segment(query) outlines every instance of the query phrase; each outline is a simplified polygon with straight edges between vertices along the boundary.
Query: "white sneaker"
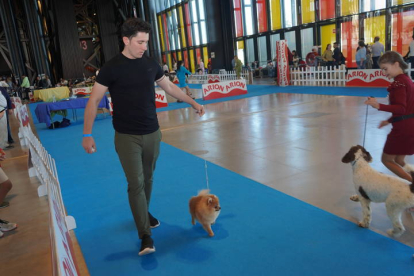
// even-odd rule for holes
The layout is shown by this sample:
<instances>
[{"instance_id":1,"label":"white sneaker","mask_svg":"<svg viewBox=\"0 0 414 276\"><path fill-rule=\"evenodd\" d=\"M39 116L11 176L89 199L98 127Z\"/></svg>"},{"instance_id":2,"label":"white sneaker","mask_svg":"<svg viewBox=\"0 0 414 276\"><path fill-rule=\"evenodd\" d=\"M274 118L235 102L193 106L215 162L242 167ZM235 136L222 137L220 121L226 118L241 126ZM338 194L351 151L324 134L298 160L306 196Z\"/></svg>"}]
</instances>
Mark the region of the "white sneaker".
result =
<instances>
[{"instance_id":1,"label":"white sneaker","mask_svg":"<svg viewBox=\"0 0 414 276\"><path fill-rule=\"evenodd\" d=\"M11 223L7 221L3 220L0 219L0 231L5 232L13 230L17 228L17 224L15 223Z\"/></svg>"},{"instance_id":2,"label":"white sneaker","mask_svg":"<svg viewBox=\"0 0 414 276\"><path fill-rule=\"evenodd\" d=\"M0 238L4 236L4 234L1 230L0 233Z\"/></svg>"}]
</instances>

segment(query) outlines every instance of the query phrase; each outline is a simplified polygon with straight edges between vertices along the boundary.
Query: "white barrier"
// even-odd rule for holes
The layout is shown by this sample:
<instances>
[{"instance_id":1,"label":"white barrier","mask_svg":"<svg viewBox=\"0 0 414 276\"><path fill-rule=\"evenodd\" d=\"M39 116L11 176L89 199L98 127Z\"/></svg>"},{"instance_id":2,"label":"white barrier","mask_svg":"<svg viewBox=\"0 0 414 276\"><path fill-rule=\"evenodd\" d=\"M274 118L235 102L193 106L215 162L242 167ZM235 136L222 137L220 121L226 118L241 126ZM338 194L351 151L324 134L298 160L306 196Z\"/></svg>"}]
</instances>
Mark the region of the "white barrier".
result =
<instances>
[{"instance_id":1,"label":"white barrier","mask_svg":"<svg viewBox=\"0 0 414 276\"><path fill-rule=\"evenodd\" d=\"M310 66L302 67L290 68L291 85L296 86L346 86L347 81L347 71L345 66L341 65L338 69L334 66L330 67L327 66L323 67L308 67ZM414 68L411 68L411 64L408 62L408 68L406 71L407 75L411 77L411 73L414 72ZM412 80L414 81L413 77Z\"/></svg>"},{"instance_id":2,"label":"white barrier","mask_svg":"<svg viewBox=\"0 0 414 276\"><path fill-rule=\"evenodd\" d=\"M221 82L226 81L236 80L238 79L235 71L220 71L220 73L218 74L206 74L202 75L194 74L190 75L187 79L188 83L199 84L204 84L209 83L209 79L217 79ZM251 84L253 83L253 79L252 72L248 70L243 70L241 73L241 77L246 80L247 84Z\"/></svg>"},{"instance_id":3,"label":"white barrier","mask_svg":"<svg viewBox=\"0 0 414 276\"><path fill-rule=\"evenodd\" d=\"M345 86L347 80L346 77L346 67L342 64L338 69L334 66L330 67L327 66L323 67L308 67L310 66L291 68L290 71L290 79L291 85L298 86Z\"/></svg>"},{"instance_id":4,"label":"white barrier","mask_svg":"<svg viewBox=\"0 0 414 276\"><path fill-rule=\"evenodd\" d=\"M25 125L25 117L20 115L27 111L26 104L19 107L19 119L21 127L21 133L29 148L29 158L28 162L29 168L29 176L32 177L36 176L39 180L41 184L38 188L38 193L39 197L48 195L48 200L50 212L50 232L52 255L53 275L71 275L75 276L79 275L76 265L69 231L76 228L76 224L75 219L71 216L67 216L61 192L55 160L47 152L32 131L29 124Z\"/></svg>"}]
</instances>

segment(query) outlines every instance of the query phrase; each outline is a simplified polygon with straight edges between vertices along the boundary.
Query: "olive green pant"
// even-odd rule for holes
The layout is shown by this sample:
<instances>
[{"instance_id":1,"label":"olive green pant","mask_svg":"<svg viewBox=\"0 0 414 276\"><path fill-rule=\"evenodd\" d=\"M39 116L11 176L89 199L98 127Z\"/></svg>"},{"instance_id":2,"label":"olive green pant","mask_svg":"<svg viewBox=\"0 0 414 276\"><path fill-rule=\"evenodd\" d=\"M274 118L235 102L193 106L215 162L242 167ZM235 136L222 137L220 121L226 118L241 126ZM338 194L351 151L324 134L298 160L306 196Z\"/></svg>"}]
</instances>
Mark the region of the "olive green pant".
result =
<instances>
[{"instance_id":1,"label":"olive green pant","mask_svg":"<svg viewBox=\"0 0 414 276\"><path fill-rule=\"evenodd\" d=\"M145 235L151 235L150 223L149 221L148 210L151 196L153 180L153 173L155 169L156 161L159 155L161 138L161 131L159 130L146 135L134 135L115 132L115 148L127 179L128 185L128 194L130 207L133 215L140 239Z\"/></svg>"}]
</instances>

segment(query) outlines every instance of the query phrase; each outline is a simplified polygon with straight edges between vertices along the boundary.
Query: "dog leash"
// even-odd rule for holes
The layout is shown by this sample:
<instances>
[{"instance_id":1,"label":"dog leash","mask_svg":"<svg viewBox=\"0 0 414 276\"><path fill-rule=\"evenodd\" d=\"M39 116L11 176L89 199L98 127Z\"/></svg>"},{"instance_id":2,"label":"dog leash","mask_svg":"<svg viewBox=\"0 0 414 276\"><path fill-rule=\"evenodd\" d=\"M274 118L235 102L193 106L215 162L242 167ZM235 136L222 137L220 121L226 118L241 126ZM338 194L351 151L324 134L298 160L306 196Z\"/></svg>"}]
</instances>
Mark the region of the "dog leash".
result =
<instances>
[{"instance_id":1,"label":"dog leash","mask_svg":"<svg viewBox=\"0 0 414 276\"><path fill-rule=\"evenodd\" d=\"M370 106L366 105L366 111L365 126L364 130L363 143L363 147L365 147L365 139L366 133L367 123L368 111L368 107ZM376 97L370 96L370 98L374 98Z\"/></svg>"},{"instance_id":2,"label":"dog leash","mask_svg":"<svg viewBox=\"0 0 414 276\"><path fill-rule=\"evenodd\" d=\"M205 158L204 160L204 164L206 179L206 184L208 190L209 188L209 184L208 171L207 162ZM203 140L203 149L205 149L205 144ZM204 106L203 107L204 109Z\"/></svg>"},{"instance_id":3,"label":"dog leash","mask_svg":"<svg viewBox=\"0 0 414 276\"><path fill-rule=\"evenodd\" d=\"M206 181L207 189L209 189L209 183L208 174L207 163L206 159L204 159L205 163L205 167Z\"/></svg>"}]
</instances>

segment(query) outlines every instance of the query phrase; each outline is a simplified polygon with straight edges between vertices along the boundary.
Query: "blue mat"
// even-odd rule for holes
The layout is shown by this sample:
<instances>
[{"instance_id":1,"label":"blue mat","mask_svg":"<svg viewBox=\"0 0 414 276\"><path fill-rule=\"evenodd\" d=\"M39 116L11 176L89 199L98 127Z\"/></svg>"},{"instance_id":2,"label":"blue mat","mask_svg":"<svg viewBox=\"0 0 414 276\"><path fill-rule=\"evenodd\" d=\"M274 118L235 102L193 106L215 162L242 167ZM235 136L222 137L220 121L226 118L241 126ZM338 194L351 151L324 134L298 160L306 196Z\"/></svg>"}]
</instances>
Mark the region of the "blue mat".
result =
<instances>
[{"instance_id":1,"label":"blue mat","mask_svg":"<svg viewBox=\"0 0 414 276\"><path fill-rule=\"evenodd\" d=\"M413 249L398 242L366 229L359 228L355 224L208 162L208 173L211 191L220 197L222 211L213 229L215 237L209 238L199 224L192 226L188 209L188 199L205 186L204 160L163 143L155 177L153 195L150 210L161 222L161 226L152 231L157 252L143 257L138 256L140 244L129 207L126 189L127 185L113 145L113 131L110 118L95 121L94 136L97 142L97 152L92 155L85 154L81 146L82 124L77 124L64 129L49 130L38 128L39 138L50 154L56 159L63 196L68 214L75 217L77 224L76 235L81 247L91 275L348 275L412 275L414 267Z\"/></svg>"}]
</instances>

